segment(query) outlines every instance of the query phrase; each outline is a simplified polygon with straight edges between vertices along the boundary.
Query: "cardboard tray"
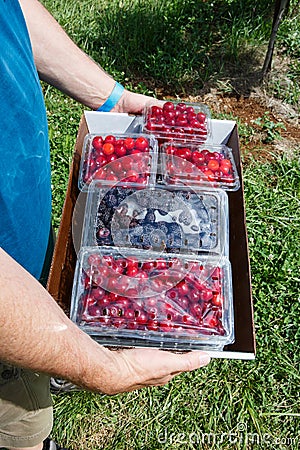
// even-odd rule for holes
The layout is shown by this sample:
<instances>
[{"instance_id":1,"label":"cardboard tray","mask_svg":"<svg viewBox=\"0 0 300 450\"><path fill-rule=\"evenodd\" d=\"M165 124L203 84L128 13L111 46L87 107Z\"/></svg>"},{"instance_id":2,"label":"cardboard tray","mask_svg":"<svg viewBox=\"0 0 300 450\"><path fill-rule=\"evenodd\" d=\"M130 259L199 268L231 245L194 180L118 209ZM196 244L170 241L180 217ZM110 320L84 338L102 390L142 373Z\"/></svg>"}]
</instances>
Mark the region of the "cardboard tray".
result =
<instances>
[{"instance_id":1,"label":"cardboard tray","mask_svg":"<svg viewBox=\"0 0 300 450\"><path fill-rule=\"evenodd\" d=\"M233 299L234 305L235 339L234 343L225 347L223 351L213 351L209 352L212 357L235 359L250 360L255 358L255 340L250 268L245 213L244 193L238 133L236 124L232 121L222 121L212 120L214 142L225 143L232 149L238 172L240 178L241 188L234 192L228 192L230 229L229 236L230 249L229 256L232 266ZM84 137L89 132L97 132L99 113L91 112L86 112L80 122L72 163L70 170L69 179L63 210L50 270L47 287L48 291L69 316L73 280L77 256L73 243L72 226L73 215L77 199L79 195L78 182L78 176ZM114 114L110 123L110 130L114 129L114 120L120 129L120 124L124 119L124 131L129 127L133 117L123 114ZM83 220L79 216L76 220ZM112 113L100 113L103 115Z\"/></svg>"}]
</instances>

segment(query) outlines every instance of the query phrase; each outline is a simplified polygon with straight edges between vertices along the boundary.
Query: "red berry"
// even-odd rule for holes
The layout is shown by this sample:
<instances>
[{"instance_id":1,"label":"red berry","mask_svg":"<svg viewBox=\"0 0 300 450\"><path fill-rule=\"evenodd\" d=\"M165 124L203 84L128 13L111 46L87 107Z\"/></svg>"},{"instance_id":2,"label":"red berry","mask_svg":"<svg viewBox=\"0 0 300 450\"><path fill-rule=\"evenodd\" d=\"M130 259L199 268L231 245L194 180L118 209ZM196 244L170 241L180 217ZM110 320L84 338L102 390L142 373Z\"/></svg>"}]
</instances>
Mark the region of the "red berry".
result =
<instances>
[{"instance_id":1,"label":"red berry","mask_svg":"<svg viewBox=\"0 0 300 450\"><path fill-rule=\"evenodd\" d=\"M193 119L195 120L190 121L190 126L195 129L201 129L202 125L197 119Z\"/></svg>"},{"instance_id":2,"label":"red berry","mask_svg":"<svg viewBox=\"0 0 300 450\"><path fill-rule=\"evenodd\" d=\"M143 325L147 323L148 319L148 316L146 312L142 311L136 311L135 315L136 317L136 321L139 325Z\"/></svg>"},{"instance_id":3,"label":"red berry","mask_svg":"<svg viewBox=\"0 0 300 450\"><path fill-rule=\"evenodd\" d=\"M197 116L196 115L194 112L191 112L187 114L187 118L188 122L191 122L195 120Z\"/></svg>"},{"instance_id":4,"label":"red berry","mask_svg":"<svg viewBox=\"0 0 300 450\"><path fill-rule=\"evenodd\" d=\"M174 326L173 322L171 321L165 320L167 321L164 321L159 324L160 330L167 333L172 331Z\"/></svg>"},{"instance_id":5,"label":"red berry","mask_svg":"<svg viewBox=\"0 0 300 450\"><path fill-rule=\"evenodd\" d=\"M158 331L159 329L159 325L158 321L154 319L150 319L147 324L147 326L148 330L153 331Z\"/></svg>"},{"instance_id":6,"label":"red berry","mask_svg":"<svg viewBox=\"0 0 300 450\"><path fill-rule=\"evenodd\" d=\"M216 171L218 170L220 166L219 167L219 162L217 160L213 159L209 160L209 161L207 165L208 168L215 172Z\"/></svg>"},{"instance_id":7,"label":"red berry","mask_svg":"<svg viewBox=\"0 0 300 450\"><path fill-rule=\"evenodd\" d=\"M163 113L163 111L161 107L157 106L152 106L151 109L151 115L154 116L161 116Z\"/></svg>"},{"instance_id":8,"label":"red berry","mask_svg":"<svg viewBox=\"0 0 300 450\"><path fill-rule=\"evenodd\" d=\"M207 302L213 298L213 293L211 289L205 289L201 291L200 295L200 299L205 302Z\"/></svg>"},{"instance_id":9,"label":"red berry","mask_svg":"<svg viewBox=\"0 0 300 450\"><path fill-rule=\"evenodd\" d=\"M106 158L108 163L111 163L117 160L118 158L118 156L114 153L110 155L106 155L108 156ZM112 171L115 171L115 165L113 165L110 167Z\"/></svg>"},{"instance_id":10,"label":"red berry","mask_svg":"<svg viewBox=\"0 0 300 450\"><path fill-rule=\"evenodd\" d=\"M173 112L175 108L174 104L171 102L166 102L165 104L164 102L163 109L164 114L165 112L169 112L171 111Z\"/></svg>"},{"instance_id":11,"label":"red berry","mask_svg":"<svg viewBox=\"0 0 300 450\"><path fill-rule=\"evenodd\" d=\"M135 148L140 149L138 150L144 151L148 148L149 144L147 139L143 137L138 137L135 142Z\"/></svg>"},{"instance_id":12,"label":"red berry","mask_svg":"<svg viewBox=\"0 0 300 450\"><path fill-rule=\"evenodd\" d=\"M179 147L181 148L177 148L174 153L176 157L182 158L189 161L191 160L192 154L191 150L189 148Z\"/></svg>"},{"instance_id":13,"label":"red berry","mask_svg":"<svg viewBox=\"0 0 300 450\"><path fill-rule=\"evenodd\" d=\"M102 136L95 136L92 141L92 146L97 150L101 150L102 148L103 143L103 139Z\"/></svg>"},{"instance_id":14,"label":"red berry","mask_svg":"<svg viewBox=\"0 0 300 450\"><path fill-rule=\"evenodd\" d=\"M192 106L187 106L185 110L186 113L189 114L195 114L194 109Z\"/></svg>"},{"instance_id":15,"label":"red berry","mask_svg":"<svg viewBox=\"0 0 300 450\"><path fill-rule=\"evenodd\" d=\"M97 167L101 167L106 164L107 164L107 160L105 156L100 155L99 157L98 155L95 161L96 163L96 167L99 168Z\"/></svg>"},{"instance_id":16,"label":"red berry","mask_svg":"<svg viewBox=\"0 0 300 450\"><path fill-rule=\"evenodd\" d=\"M186 105L183 103L181 102L177 104L176 107L176 111L180 112L184 112L186 109Z\"/></svg>"},{"instance_id":17,"label":"red berry","mask_svg":"<svg viewBox=\"0 0 300 450\"><path fill-rule=\"evenodd\" d=\"M124 146L126 150L132 150L134 148L135 144L135 142L133 138L127 137L124 141Z\"/></svg>"},{"instance_id":18,"label":"red berry","mask_svg":"<svg viewBox=\"0 0 300 450\"><path fill-rule=\"evenodd\" d=\"M116 145L115 148L115 153L118 157L122 157L126 155L127 151L125 145Z\"/></svg>"},{"instance_id":19,"label":"red berry","mask_svg":"<svg viewBox=\"0 0 300 450\"><path fill-rule=\"evenodd\" d=\"M215 181L223 181L223 172L219 170L215 170L214 173L214 177Z\"/></svg>"},{"instance_id":20,"label":"red berry","mask_svg":"<svg viewBox=\"0 0 300 450\"><path fill-rule=\"evenodd\" d=\"M128 182L136 183L139 177L139 175L136 171L132 170L128 170L126 173L125 178L126 176L125 180Z\"/></svg>"},{"instance_id":21,"label":"red berry","mask_svg":"<svg viewBox=\"0 0 300 450\"><path fill-rule=\"evenodd\" d=\"M182 114L180 114L176 119L176 126L185 127L188 123L186 115Z\"/></svg>"},{"instance_id":22,"label":"red berry","mask_svg":"<svg viewBox=\"0 0 300 450\"><path fill-rule=\"evenodd\" d=\"M115 175L112 173L109 174L104 178L108 181L115 182L119 181L119 178Z\"/></svg>"},{"instance_id":23,"label":"red berry","mask_svg":"<svg viewBox=\"0 0 300 450\"><path fill-rule=\"evenodd\" d=\"M232 165L229 159L223 159L220 164L220 169L221 169L223 173L229 173L230 169L231 171Z\"/></svg>"},{"instance_id":24,"label":"red berry","mask_svg":"<svg viewBox=\"0 0 300 450\"><path fill-rule=\"evenodd\" d=\"M192 160L197 166L201 165L205 162L205 158L202 153L198 151L194 151L192 154Z\"/></svg>"},{"instance_id":25,"label":"red berry","mask_svg":"<svg viewBox=\"0 0 300 450\"><path fill-rule=\"evenodd\" d=\"M103 144L103 146L102 150L105 155L110 155L114 153L114 145L111 143L107 142Z\"/></svg>"},{"instance_id":26,"label":"red berry","mask_svg":"<svg viewBox=\"0 0 300 450\"><path fill-rule=\"evenodd\" d=\"M200 123L204 123L206 120L206 116L203 112L199 112L198 114L197 112L197 118Z\"/></svg>"},{"instance_id":27,"label":"red berry","mask_svg":"<svg viewBox=\"0 0 300 450\"><path fill-rule=\"evenodd\" d=\"M111 135L107 135L104 140L105 143L109 143L114 144L116 143L116 139L115 136Z\"/></svg>"},{"instance_id":28,"label":"red berry","mask_svg":"<svg viewBox=\"0 0 300 450\"><path fill-rule=\"evenodd\" d=\"M215 306L219 308L221 308L223 303L223 299L221 295L219 294L215 294L213 295L212 304Z\"/></svg>"},{"instance_id":29,"label":"red berry","mask_svg":"<svg viewBox=\"0 0 300 450\"><path fill-rule=\"evenodd\" d=\"M131 266L130 268L129 266L126 273L128 277L137 277L139 272L139 268L134 266Z\"/></svg>"}]
</instances>

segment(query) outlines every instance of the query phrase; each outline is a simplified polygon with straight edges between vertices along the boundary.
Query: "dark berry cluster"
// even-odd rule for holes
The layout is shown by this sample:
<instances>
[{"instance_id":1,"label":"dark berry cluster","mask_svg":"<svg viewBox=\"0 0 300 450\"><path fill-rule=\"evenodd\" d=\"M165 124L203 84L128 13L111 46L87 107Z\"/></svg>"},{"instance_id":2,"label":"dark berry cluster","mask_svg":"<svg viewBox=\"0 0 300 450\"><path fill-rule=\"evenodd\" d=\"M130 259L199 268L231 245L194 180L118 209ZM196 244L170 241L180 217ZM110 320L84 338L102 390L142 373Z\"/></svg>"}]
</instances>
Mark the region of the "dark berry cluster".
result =
<instances>
[{"instance_id":1,"label":"dark berry cluster","mask_svg":"<svg viewBox=\"0 0 300 450\"><path fill-rule=\"evenodd\" d=\"M203 194L202 199L196 194L190 194L179 191L162 197L159 191L137 191L131 188L114 187L107 192L99 203L95 227L95 234L93 240L99 245L127 247L149 250L165 251L176 254L184 249L211 250L217 245L217 228L219 224L216 218L215 197L209 194Z\"/></svg>"}]
</instances>

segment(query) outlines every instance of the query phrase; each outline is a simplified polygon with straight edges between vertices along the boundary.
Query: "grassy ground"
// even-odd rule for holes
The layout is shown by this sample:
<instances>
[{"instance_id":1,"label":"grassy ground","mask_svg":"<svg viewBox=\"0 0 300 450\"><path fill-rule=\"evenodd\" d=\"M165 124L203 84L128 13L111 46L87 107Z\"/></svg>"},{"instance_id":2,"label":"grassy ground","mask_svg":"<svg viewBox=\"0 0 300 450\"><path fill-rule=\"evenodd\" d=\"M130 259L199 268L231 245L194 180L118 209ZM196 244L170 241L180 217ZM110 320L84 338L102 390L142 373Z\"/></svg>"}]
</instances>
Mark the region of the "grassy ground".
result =
<instances>
[{"instance_id":1,"label":"grassy ground","mask_svg":"<svg viewBox=\"0 0 300 450\"><path fill-rule=\"evenodd\" d=\"M276 152L263 162L250 156L244 164L244 179L257 339L257 359L253 362L215 360L204 370L179 376L167 386L111 397L82 392L55 397L55 416L54 437L72 449L202 449L297 449L300 445L299 343L300 305L299 243L300 239L300 150L295 147L286 154ZM273 1L258 2L235 0L202 2L194 0L141 1L43 0L45 4L80 46L129 88L157 96L192 96L206 93L212 86L225 94L235 94L253 89L258 82L262 56L265 51L270 31ZM85 108L44 85L49 121L52 158L54 223L58 226L79 119ZM265 86L269 94L297 108L299 104L300 86L299 82L300 30L299 3L291 0L290 12L280 28L277 43L276 62L289 60L282 74L274 69ZM253 131L237 117L243 145Z\"/></svg>"}]
</instances>

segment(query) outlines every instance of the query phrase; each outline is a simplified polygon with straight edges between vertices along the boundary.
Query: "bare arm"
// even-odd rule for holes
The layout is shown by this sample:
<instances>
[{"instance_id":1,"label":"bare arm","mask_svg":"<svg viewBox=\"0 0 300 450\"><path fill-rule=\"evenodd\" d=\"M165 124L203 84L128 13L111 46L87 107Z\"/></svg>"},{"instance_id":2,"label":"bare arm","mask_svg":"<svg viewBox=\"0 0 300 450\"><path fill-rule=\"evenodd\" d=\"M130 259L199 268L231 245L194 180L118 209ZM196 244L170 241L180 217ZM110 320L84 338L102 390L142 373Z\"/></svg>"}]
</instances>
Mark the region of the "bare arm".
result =
<instances>
[{"instance_id":1,"label":"bare arm","mask_svg":"<svg viewBox=\"0 0 300 450\"><path fill-rule=\"evenodd\" d=\"M36 65L41 79L54 86L76 100L89 107L95 109L102 105L109 96L115 84L115 80L109 75L74 43L51 15L38 0L19 0L26 20L31 40ZM150 98L140 94L132 93L125 90L120 100L114 109L117 112L121 112L140 113L145 104Z\"/></svg>"},{"instance_id":2,"label":"bare arm","mask_svg":"<svg viewBox=\"0 0 300 450\"><path fill-rule=\"evenodd\" d=\"M43 287L36 280L0 248L0 360L36 371L43 372L66 379L87 389L103 392L109 394L134 390L145 386L166 384L172 377L184 371L190 371L205 365L209 362L209 357L203 352L192 352L180 355L153 349L137 349L118 351L112 351L98 344L71 322L62 310Z\"/></svg>"}]
</instances>

